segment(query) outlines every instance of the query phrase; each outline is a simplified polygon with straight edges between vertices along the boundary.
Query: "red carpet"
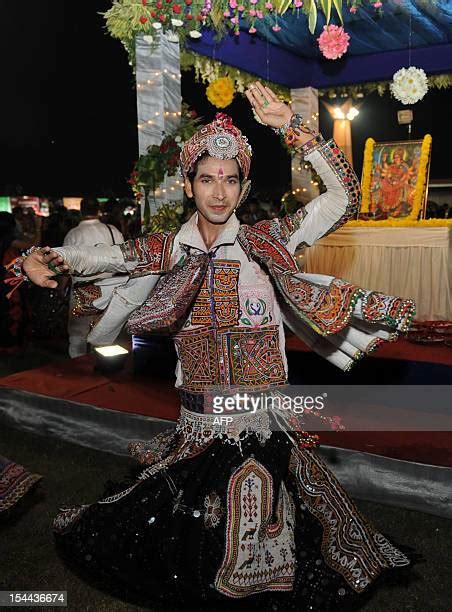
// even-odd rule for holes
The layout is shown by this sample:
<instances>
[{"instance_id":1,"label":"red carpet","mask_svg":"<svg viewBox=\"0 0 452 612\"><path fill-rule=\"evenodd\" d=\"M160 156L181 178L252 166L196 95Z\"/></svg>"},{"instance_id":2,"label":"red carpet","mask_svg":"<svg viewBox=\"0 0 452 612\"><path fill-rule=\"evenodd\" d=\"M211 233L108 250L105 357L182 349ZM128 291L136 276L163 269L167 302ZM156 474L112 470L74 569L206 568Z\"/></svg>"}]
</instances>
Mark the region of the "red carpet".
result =
<instances>
[{"instance_id":1,"label":"red carpet","mask_svg":"<svg viewBox=\"0 0 452 612\"><path fill-rule=\"evenodd\" d=\"M177 391L166 381L153 381L152 385L145 377L136 377L129 368L107 376L95 371L94 366L95 361L93 356L88 355L74 359L67 359L38 368L21 372L0 378L0 387L9 387L40 394L111 409L176 421L179 413L179 400Z\"/></svg>"},{"instance_id":2,"label":"red carpet","mask_svg":"<svg viewBox=\"0 0 452 612\"><path fill-rule=\"evenodd\" d=\"M107 375L100 374L94 370L94 359L91 355L72 360L68 359L39 368L14 374L0 379L0 387L12 388L87 404L174 421L178 417L179 405L178 394L167 380L151 381L146 377L140 377L133 374L130 367L118 373ZM452 432L332 432L320 432L321 442L328 445L364 451L405 460L452 467ZM451 349L442 350L435 347L434 351L429 347L421 346L416 348L416 358L443 363L452 363ZM409 342L399 342L382 349L392 356L407 359L407 351L413 348ZM288 342L292 350L304 350L302 344L289 337Z\"/></svg>"}]
</instances>

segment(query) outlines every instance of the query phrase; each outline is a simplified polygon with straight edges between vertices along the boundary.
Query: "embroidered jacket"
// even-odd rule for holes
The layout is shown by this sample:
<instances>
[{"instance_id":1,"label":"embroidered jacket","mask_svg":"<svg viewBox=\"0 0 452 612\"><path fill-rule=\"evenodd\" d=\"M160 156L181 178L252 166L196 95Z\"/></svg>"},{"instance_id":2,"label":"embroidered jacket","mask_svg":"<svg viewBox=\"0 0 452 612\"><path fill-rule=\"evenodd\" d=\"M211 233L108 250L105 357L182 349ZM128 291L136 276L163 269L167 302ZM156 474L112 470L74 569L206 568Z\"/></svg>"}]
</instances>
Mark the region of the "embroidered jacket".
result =
<instances>
[{"instance_id":1,"label":"embroidered jacket","mask_svg":"<svg viewBox=\"0 0 452 612\"><path fill-rule=\"evenodd\" d=\"M287 363L284 347L283 320L312 348L343 369L349 368L357 358L373 349L384 340L394 339L391 329L401 329L409 323L414 308L412 302L364 290L344 281L327 276L300 274L292 256L299 244L311 245L318 239L336 229L357 212L360 194L359 182L343 154L333 141L325 142L319 137L305 152L305 159L311 162L328 190L293 214L280 219L260 222L254 226L241 226L235 215L231 216L220 235L209 250L209 265L201 289L174 339L178 357L176 386L190 392L202 392L210 385L243 386L254 388L283 385L287 380ZM161 276L190 252L208 252L198 228L196 214L175 234L151 234L116 247L98 249L92 254L72 252L65 248L56 249L74 269L89 274L105 271L128 272L130 280L95 300L94 305L105 313L88 338L95 345L112 343L132 311L142 304Z\"/></svg>"}]
</instances>

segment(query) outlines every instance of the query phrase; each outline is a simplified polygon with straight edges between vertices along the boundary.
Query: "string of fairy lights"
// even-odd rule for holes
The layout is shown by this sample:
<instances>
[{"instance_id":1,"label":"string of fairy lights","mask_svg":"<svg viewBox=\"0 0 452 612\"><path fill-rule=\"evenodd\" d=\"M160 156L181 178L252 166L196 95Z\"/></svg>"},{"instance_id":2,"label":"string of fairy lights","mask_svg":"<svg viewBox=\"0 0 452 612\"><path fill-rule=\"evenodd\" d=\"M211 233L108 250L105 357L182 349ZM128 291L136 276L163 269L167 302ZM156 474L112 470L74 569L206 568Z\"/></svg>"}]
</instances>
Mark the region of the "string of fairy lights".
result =
<instances>
[{"instance_id":1,"label":"string of fairy lights","mask_svg":"<svg viewBox=\"0 0 452 612\"><path fill-rule=\"evenodd\" d=\"M167 76L180 82L181 78L181 72L172 72L165 68L162 70L152 71L149 76L155 78L149 78L145 80L137 82L137 90L143 90L156 84L157 78ZM181 111L171 111L167 110L162 112L156 111L154 113L154 117L177 117L181 116ZM148 119L137 124L138 129L141 130L147 126L159 124L161 122L156 119Z\"/></svg>"},{"instance_id":2,"label":"string of fairy lights","mask_svg":"<svg viewBox=\"0 0 452 612\"><path fill-rule=\"evenodd\" d=\"M162 70L157 70L150 73L150 78L136 83L137 90L142 90L155 85L158 78L167 76L172 79L180 81L182 76L180 72L172 72L165 68ZM177 117L181 116L181 111L155 111L154 114L155 119L148 119L137 124L138 129L141 130L148 126L156 125L160 123L159 117ZM175 186L160 188L156 188L155 195L158 196L170 192L174 192L182 187L182 182L176 179ZM304 122L308 125L312 123L318 124L319 113L315 112ZM309 166L305 164L304 166L298 164L296 167L292 164L292 172L296 171L301 172L303 168L309 170ZM297 187L291 191L294 194L307 191L306 187L300 188ZM310 183L315 186L319 184L311 179Z\"/></svg>"}]
</instances>

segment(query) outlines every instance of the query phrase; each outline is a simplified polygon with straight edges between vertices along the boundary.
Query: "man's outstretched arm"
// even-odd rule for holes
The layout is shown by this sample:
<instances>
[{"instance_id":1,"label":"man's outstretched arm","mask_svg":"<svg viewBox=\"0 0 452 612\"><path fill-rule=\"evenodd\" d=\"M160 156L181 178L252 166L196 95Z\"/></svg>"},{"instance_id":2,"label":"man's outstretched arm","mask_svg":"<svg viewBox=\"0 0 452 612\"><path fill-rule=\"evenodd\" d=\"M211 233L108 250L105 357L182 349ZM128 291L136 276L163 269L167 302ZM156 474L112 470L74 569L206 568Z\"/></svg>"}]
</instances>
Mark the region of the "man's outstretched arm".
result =
<instances>
[{"instance_id":1,"label":"man's outstretched arm","mask_svg":"<svg viewBox=\"0 0 452 612\"><path fill-rule=\"evenodd\" d=\"M68 273L72 275L91 277L102 272L125 273L129 271L121 250L120 246L78 247L67 246L55 248L46 247L35 250L23 260L22 267L24 273L30 281L39 286L49 288L57 288L57 283L54 277L60 273Z\"/></svg>"},{"instance_id":2,"label":"man's outstretched arm","mask_svg":"<svg viewBox=\"0 0 452 612\"><path fill-rule=\"evenodd\" d=\"M161 274L168 270L174 238L174 233L159 233L157 234L148 234L142 237L115 246L79 247L69 246L53 248L47 247L35 250L22 261L22 269L26 276L35 284L42 287L55 288L57 284L53 277L60 273L67 273L80 277L92 277L103 272L129 274L132 278L152 274Z\"/></svg>"}]
</instances>

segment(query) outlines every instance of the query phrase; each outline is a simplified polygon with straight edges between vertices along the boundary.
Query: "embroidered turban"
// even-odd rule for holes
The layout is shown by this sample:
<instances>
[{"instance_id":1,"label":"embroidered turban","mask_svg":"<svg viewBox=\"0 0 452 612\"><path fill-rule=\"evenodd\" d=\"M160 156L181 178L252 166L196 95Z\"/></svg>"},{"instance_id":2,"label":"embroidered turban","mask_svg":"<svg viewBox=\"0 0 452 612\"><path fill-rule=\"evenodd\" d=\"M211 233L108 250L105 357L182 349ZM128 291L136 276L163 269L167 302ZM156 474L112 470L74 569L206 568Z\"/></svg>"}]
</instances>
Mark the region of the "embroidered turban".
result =
<instances>
[{"instance_id":1,"label":"embroidered turban","mask_svg":"<svg viewBox=\"0 0 452 612\"><path fill-rule=\"evenodd\" d=\"M181 171L184 179L193 167L197 159L205 153L220 159L236 159L244 176L245 180L248 176L251 162L252 150L247 139L238 128L233 125L232 120L229 116L223 113L217 113L213 121L199 129L184 145L181 150L180 159Z\"/></svg>"}]
</instances>

